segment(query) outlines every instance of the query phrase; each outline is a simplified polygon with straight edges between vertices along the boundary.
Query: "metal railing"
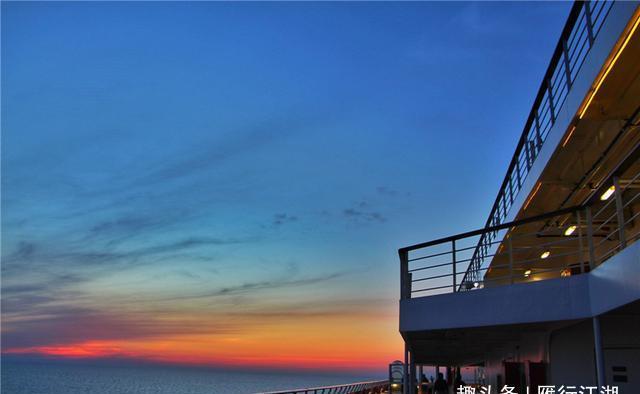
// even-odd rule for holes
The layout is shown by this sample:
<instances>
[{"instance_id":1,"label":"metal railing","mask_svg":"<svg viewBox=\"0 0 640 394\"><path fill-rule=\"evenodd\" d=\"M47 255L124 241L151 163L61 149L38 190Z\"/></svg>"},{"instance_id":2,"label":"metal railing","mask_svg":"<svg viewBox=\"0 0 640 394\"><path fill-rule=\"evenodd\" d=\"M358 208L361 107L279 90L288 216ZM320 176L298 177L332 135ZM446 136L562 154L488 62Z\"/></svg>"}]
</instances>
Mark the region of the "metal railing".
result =
<instances>
[{"instance_id":1,"label":"metal railing","mask_svg":"<svg viewBox=\"0 0 640 394\"><path fill-rule=\"evenodd\" d=\"M614 176L610 182L604 185L602 190L610 193L601 193L606 199L596 198L594 202L585 206L572 207L524 219L489 227L399 249L401 268L401 299L411 298L416 294L422 296L549 279L581 274L589 271L620 251L640 237L640 172L623 180ZM471 281L464 268L475 262L476 241L488 235L492 234L492 240L482 244L483 251L477 270L480 274Z\"/></svg>"},{"instance_id":2,"label":"metal railing","mask_svg":"<svg viewBox=\"0 0 640 394\"><path fill-rule=\"evenodd\" d=\"M575 1L545 74L512 159L484 227L492 227L501 224L508 215L510 209L545 141L551 128L552 128L570 90L612 6L613 1ZM479 261L483 259L486 247L496 239L497 234L487 233L478 240L476 251L465 280L474 281L479 279Z\"/></svg>"},{"instance_id":3,"label":"metal railing","mask_svg":"<svg viewBox=\"0 0 640 394\"><path fill-rule=\"evenodd\" d=\"M278 391L265 392L260 394L296 394L309 393L318 394L339 393L366 394L381 393L385 391L389 388L389 380L382 380L380 381L371 381L329 386Z\"/></svg>"}]
</instances>

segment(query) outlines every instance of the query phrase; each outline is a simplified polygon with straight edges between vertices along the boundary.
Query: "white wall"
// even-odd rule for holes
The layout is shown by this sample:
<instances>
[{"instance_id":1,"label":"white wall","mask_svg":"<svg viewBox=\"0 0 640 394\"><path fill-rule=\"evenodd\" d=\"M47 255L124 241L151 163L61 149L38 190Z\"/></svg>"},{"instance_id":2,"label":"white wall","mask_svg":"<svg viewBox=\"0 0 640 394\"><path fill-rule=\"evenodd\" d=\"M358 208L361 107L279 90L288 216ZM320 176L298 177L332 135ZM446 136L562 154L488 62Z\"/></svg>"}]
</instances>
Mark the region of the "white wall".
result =
<instances>
[{"instance_id":1,"label":"white wall","mask_svg":"<svg viewBox=\"0 0 640 394\"><path fill-rule=\"evenodd\" d=\"M551 332L530 334L521 341L508 343L487 355L485 363L486 384L491 384L493 388L498 386L498 375L502 375L502 381L504 385L504 376L503 361L522 362L526 384L530 385L526 365L527 361L548 363L547 378L550 385L596 385L596 377L592 320L587 319L580 322ZM640 315L606 315L601 317L601 328L605 353L605 368L607 372L607 384L619 386L621 394L640 393ZM628 383L612 382L612 366L623 366L627 368Z\"/></svg>"}]
</instances>

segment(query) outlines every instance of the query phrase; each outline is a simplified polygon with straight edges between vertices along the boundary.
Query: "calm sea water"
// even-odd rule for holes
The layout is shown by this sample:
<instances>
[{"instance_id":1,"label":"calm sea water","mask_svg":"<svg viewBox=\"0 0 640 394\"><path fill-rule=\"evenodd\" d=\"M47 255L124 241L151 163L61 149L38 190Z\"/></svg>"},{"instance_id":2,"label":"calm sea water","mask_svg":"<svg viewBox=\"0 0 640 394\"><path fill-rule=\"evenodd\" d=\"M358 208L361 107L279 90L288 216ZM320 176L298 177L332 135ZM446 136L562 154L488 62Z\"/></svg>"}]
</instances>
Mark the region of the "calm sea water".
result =
<instances>
[{"instance_id":1,"label":"calm sea water","mask_svg":"<svg viewBox=\"0 0 640 394\"><path fill-rule=\"evenodd\" d=\"M188 394L213 393L253 393L261 391L278 390L346 383L381 378L376 376L298 373L225 371L211 369L148 365L139 366L121 365L83 365L76 363L69 363L49 361L15 361L4 359L1 365L1 394L68 394L85 393L89 394L154 393Z\"/></svg>"}]
</instances>

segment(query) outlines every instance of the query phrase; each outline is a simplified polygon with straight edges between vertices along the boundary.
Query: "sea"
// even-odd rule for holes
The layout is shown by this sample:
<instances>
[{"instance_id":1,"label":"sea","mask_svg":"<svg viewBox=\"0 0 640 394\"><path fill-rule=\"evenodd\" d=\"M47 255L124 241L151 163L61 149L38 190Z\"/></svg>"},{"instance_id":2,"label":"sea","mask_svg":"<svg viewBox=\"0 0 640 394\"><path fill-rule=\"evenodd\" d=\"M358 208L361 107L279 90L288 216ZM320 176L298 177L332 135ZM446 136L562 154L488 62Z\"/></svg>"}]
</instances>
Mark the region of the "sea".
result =
<instances>
[{"instance_id":1,"label":"sea","mask_svg":"<svg viewBox=\"0 0 640 394\"><path fill-rule=\"evenodd\" d=\"M221 393L236 394L324 386L362 381L384 379L384 376L347 373L328 373L226 370L209 368L146 364L141 365L89 364L51 360L14 360L3 358L1 365L1 380L0 393L5 394L118 394L131 393L204 394Z\"/></svg>"}]
</instances>

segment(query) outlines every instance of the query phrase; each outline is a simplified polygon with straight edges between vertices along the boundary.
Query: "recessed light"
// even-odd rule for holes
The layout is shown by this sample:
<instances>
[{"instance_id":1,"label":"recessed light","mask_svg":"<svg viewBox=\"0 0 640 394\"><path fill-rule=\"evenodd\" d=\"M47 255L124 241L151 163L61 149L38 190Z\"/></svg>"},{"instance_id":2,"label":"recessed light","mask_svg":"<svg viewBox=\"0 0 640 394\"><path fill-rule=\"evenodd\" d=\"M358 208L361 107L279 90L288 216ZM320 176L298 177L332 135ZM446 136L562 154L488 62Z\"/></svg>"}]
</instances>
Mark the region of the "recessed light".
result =
<instances>
[{"instance_id":1,"label":"recessed light","mask_svg":"<svg viewBox=\"0 0 640 394\"><path fill-rule=\"evenodd\" d=\"M549 257L550 255L550 251L547 251L543 252L540 256L541 259L545 259Z\"/></svg>"},{"instance_id":2,"label":"recessed light","mask_svg":"<svg viewBox=\"0 0 640 394\"><path fill-rule=\"evenodd\" d=\"M610 198L610 197L615 191L615 186L612 185L612 186L607 189L600 197L600 200L604 201Z\"/></svg>"},{"instance_id":3,"label":"recessed light","mask_svg":"<svg viewBox=\"0 0 640 394\"><path fill-rule=\"evenodd\" d=\"M524 276L525 278L530 276L532 272L529 268L528 271L527 269L524 273Z\"/></svg>"},{"instance_id":4,"label":"recessed light","mask_svg":"<svg viewBox=\"0 0 640 394\"><path fill-rule=\"evenodd\" d=\"M574 233L577 228L577 226L575 225L571 225L565 230L564 234L565 236L569 236Z\"/></svg>"}]
</instances>

